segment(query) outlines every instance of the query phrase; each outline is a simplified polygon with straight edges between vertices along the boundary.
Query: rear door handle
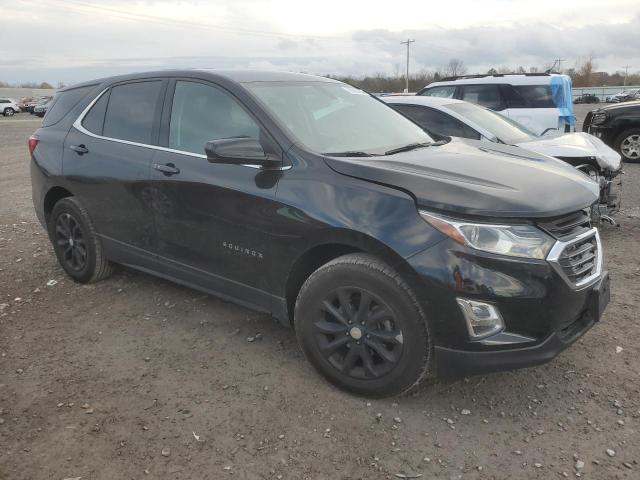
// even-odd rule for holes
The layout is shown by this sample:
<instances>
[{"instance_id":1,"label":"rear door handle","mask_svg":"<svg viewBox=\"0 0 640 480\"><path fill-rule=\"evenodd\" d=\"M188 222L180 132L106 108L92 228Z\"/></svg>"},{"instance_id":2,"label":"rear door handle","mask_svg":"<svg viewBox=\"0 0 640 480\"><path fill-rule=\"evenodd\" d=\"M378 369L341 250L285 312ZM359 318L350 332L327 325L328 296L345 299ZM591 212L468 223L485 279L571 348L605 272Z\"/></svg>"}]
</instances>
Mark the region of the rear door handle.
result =
<instances>
[{"instance_id":1,"label":"rear door handle","mask_svg":"<svg viewBox=\"0 0 640 480\"><path fill-rule=\"evenodd\" d=\"M79 144L81 145L70 145L70 149L80 155L88 153L89 151L85 145L83 144Z\"/></svg>"},{"instance_id":2,"label":"rear door handle","mask_svg":"<svg viewBox=\"0 0 640 480\"><path fill-rule=\"evenodd\" d=\"M164 175L169 176L180 173L180 169L176 167L173 163L161 164L154 163L153 168L163 173Z\"/></svg>"}]
</instances>

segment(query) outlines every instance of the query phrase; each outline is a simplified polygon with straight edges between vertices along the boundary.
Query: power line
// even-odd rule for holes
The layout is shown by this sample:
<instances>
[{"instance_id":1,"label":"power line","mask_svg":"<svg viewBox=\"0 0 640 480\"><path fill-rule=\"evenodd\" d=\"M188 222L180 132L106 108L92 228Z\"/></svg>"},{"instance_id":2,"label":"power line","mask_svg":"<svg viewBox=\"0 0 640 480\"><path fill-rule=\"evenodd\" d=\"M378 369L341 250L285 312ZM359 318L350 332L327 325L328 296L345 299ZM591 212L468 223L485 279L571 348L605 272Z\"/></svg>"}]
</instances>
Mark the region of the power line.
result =
<instances>
[{"instance_id":1,"label":"power line","mask_svg":"<svg viewBox=\"0 0 640 480\"><path fill-rule=\"evenodd\" d=\"M410 44L415 42L416 41L412 39L408 39L405 41L400 42L400 44L406 44L407 49L406 50L406 72L405 93L409 93L409 63L410 55L409 57L410 49Z\"/></svg>"},{"instance_id":2,"label":"power line","mask_svg":"<svg viewBox=\"0 0 640 480\"><path fill-rule=\"evenodd\" d=\"M142 20L155 23L172 26L182 26L190 28L197 28L216 31L223 33L272 37L278 38L309 39L327 40L330 39L341 39L347 37L316 36L312 35L283 33L255 30L233 27L229 27L201 22L188 21L131 12L124 10L96 5L79 1L67 0L56 0L55 5L80 13L87 13L92 10L108 17L132 20Z\"/></svg>"}]
</instances>

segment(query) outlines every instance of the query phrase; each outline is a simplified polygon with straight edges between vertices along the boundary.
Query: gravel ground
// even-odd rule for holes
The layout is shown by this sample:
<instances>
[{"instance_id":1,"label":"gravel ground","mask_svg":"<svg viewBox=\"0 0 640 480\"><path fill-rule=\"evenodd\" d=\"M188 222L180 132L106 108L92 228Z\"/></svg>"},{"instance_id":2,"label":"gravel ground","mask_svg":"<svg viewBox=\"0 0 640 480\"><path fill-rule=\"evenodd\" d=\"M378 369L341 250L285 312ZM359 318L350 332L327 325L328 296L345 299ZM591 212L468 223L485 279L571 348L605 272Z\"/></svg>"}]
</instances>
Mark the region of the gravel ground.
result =
<instances>
[{"instance_id":1,"label":"gravel ground","mask_svg":"<svg viewBox=\"0 0 640 480\"><path fill-rule=\"evenodd\" d=\"M603 227L603 239L612 280L612 300L601 322L572 347L546 366L427 386L410 397L371 401L346 394L325 383L303 359L292 331L278 326L271 318L135 271L121 269L106 281L90 286L76 285L64 275L32 210L26 138L38 127L38 121L21 115L0 121L0 359L0 479L127 479L131 478L348 479L442 478L485 479L547 479L580 476L595 479L640 479L640 359L639 350L640 260L636 251L640 237L640 165L626 165L624 211L619 215L620 227ZM260 332L260 340L247 341Z\"/></svg>"}]
</instances>

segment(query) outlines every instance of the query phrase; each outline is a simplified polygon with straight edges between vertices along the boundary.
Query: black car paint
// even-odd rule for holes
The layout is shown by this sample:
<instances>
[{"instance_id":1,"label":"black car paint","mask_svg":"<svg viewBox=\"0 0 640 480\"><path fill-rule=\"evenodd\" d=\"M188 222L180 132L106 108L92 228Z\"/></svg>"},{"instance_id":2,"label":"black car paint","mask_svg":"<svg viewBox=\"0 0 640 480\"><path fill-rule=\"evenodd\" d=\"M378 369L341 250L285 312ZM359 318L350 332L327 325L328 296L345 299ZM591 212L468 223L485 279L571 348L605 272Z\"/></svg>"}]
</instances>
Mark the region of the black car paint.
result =
<instances>
[{"instance_id":1,"label":"black car paint","mask_svg":"<svg viewBox=\"0 0 640 480\"><path fill-rule=\"evenodd\" d=\"M584 184L562 173L556 163L532 155L527 163L509 147L495 146L481 150L460 142L393 155L384 159L327 158L296 146L242 85L242 81L293 81L309 77L289 74L238 72L168 71L119 77L92 82L95 88L56 124L38 130L39 143L31 161L33 200L39 220L44 226L56 200L70 194L86 203L109 259L270 313L289 326L297 289L312 271L326 261L346 252L363 251L376 255L398 271L428 310L438 365L438 351L451 362L476 352L514 355L521 360L502 362L501 369L524 365L521 359L543 347L558 330L588 315L588 303L594 286L575 292L546 261L517 259L484 253L457 244L425 222L416 209L425 207L488 220L530 222L587 207L597 198ZM209 163L205 157L167 150L168 108L172 85L178 77L214 84L232 94L262 127L281 168L267 169ZM158 145L149 147L91 137L78 131L72 123L98 94L113 84L159 78L166 79L167 89L157 133ZM455 297L460 294L497 303L505 313L509 331L484 341L469 341ZM502 168L491 173L478 165L483 156L493 155ZM152 166L172 163L181 173L168 176ZM550 181L558 194L551 200L540 192ZM556 347L528 364L549 360L562 349ZM483 372L481 357L475 357L468 373ZM70 150L74 145L85 145L87 154ZM598 319L589 319L581 334ZM451 373L441 364L440 372Z\"/></svg>"},{"instance_id":2,"label":"black car paint","mask_svg":"<svg viewBox=\"0 0 640 480\"><path fill-rule=\"evenodd\" d=\"M591 111L587 115L583 123L582 131L593 134L602 140L606 144L612 148L616 148L615 142L621 134L627 130L640 128L640 101L630 102L607 105ZM606 114L606 118L604 122L596 124L592 124L592 117L598 113L602 113Z\"/></svg>"}]
</instances>

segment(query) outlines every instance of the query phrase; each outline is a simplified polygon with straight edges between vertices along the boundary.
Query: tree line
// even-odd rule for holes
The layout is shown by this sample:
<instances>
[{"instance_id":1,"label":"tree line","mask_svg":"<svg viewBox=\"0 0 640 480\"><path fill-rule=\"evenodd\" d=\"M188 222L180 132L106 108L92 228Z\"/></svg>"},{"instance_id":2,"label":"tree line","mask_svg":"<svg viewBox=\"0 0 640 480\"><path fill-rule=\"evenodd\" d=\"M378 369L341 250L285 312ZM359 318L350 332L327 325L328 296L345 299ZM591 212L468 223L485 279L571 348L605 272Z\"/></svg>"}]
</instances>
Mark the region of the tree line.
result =
<instances>
[{"instance_id":1,"label":"tree line","mask_svg":"<svg viewBox=\"0 0 640 480\"><path fill-rule=\"evenodd\" d=\"M554 64L550 64L540 67L536 66L511 68L506 66L491 68L485 72L474 72L480 74L541 73L549 71L564 73L570 76L574 87L586 87L640 85L640 72L631 73L625 77L625 72L619 71L612 73L597 71L597 65L592 56L577 61L574 66L561 70L556 69ZM405 87L405 76L399 73L392 75L377 73L373 75L359 76L348 76L329 74L324 76L339 80L372 93L385 92L402 92ZM425 69L409 75L409 92L415 92L432 82L445 78L469 74L468 68L461 59L452 58L446 66L432 70ZM0 88L15 87L41 89L51 89L55 88L49 82L25 82L12 84L0 80ZM56 88L61 88L66 85L59 81Z\"/></svg>"},{"instance_id":2,"label":"tree line","mask_svg":"<svg viewBox=\"0 0 640 480\"><path fill-rule=\"evenodd\" d=\"M546 65L541 67L533 66L526 68L522 66L515 68L504 66L489 69L485 72L473 72L477 74L506 74L543 73L549 71L570 75L574 87L589 87L635 85L640 85L640 72L630 73L625 77L625 72L619 71L612 73L597 71L597 65L592 57L579 60L573 67L560 70L553 64ZM393 76L381 73L365 76L344 76L328 74L324 76L339 80L372 93L385 92L403 92L406 82L406 76L401 74ZM438 81L444 78L465 75L470 73L462 60L452 58L445 67L429 70L425 69L409 75L409 92L415 92L432 82Z\"/></svg>"}]
</instances>

